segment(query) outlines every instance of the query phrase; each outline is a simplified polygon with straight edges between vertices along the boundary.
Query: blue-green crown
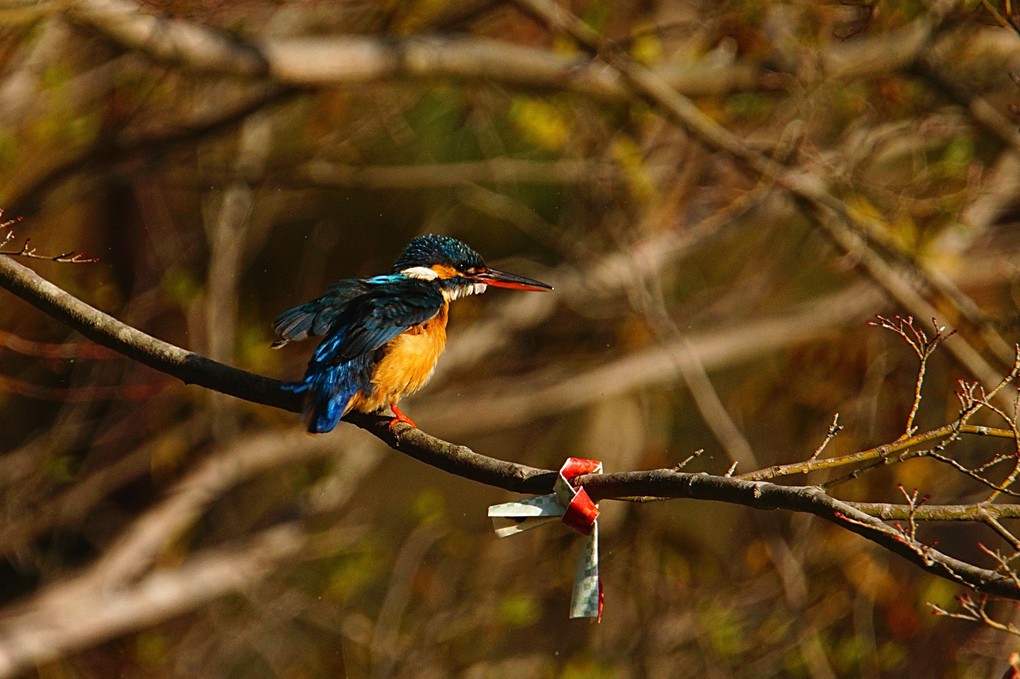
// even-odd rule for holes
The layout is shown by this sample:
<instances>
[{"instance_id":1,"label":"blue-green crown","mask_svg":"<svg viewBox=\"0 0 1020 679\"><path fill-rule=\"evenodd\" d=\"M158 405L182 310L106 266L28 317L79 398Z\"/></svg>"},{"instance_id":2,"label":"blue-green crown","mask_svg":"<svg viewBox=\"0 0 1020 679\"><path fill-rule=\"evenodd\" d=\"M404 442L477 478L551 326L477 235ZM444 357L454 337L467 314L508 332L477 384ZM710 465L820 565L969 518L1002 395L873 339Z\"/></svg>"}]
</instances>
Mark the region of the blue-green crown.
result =
<instances>
[{"instance_id":1,"label":"blue-green crown","mask_svg":"<svg viewBox=\"0 0 1020 679\"><path fill-rule=\"evenodd\" d=\"M393 272L397 273L415 267L430 267L437 264L449 266L461 272L466 272L470 269L481 270L485 268L484 261L478 253L461 241L448 236L436 234L428 234L413 238L393 267Z\"/></svg>"}]
</instances>

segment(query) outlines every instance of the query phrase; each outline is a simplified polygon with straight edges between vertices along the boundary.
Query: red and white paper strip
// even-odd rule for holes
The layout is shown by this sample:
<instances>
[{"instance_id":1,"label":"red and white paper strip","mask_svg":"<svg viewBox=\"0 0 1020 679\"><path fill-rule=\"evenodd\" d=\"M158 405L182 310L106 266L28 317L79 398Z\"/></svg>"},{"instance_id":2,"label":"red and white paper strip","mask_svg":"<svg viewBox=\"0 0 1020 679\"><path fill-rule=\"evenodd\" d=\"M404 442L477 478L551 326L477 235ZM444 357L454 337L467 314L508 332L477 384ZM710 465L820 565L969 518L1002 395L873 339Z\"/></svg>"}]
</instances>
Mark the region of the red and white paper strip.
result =
<instances>
[{"instance_id":1,"label":"red and white paper strip","mask_svg":"<svg viewBox=\"0 0 1020 679\"><path fill-rule=\"evenodd\" d=\"M568 458L559 471L553 494L524 499L519 501L490 506L487 514L492 520L496 535L501 538L506 537L558 520L586 536L584 548L577 565L572 596L570 618L593 617L601 619L603 597L598 572L598 507L588 496L584 489L573 486L571 480L577 476L592 473L603 473L602 462L577 458Z\"/></svg>"}]
</instances>

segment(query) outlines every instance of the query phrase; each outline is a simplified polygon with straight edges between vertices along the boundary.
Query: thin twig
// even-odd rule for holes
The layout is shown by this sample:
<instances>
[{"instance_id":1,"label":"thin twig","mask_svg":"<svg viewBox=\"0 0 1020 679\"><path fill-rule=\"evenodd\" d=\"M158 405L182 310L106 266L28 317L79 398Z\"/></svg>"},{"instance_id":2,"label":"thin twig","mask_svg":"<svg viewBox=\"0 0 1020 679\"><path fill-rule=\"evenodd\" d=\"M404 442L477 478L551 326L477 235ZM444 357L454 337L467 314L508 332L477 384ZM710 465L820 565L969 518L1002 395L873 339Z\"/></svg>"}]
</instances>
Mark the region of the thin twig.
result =
<instances>
[{"instance_id":1,"label":"thin twig","mask_svg":"<svg viewBox=\"0 0 1020 679\"><path fill-rule=\"evenodd\" d=\"M990 617L986 610L987 596L983 595L976 602L967 594L956 597L964 612L951 612L931 602L926 602L934 614L957 619L980 622L994 629L1016 636L1020 636L1020 630L1011 623L1001 623Z\"/></svg>"},{"instance_id":2,"label":"thin twig","mask_svg":"<svg viewBox=\"0 0 1020 679\"><path fill-rule=\"evenodd\" d=\"M809 459L810 460L816 460L824 450L832 439L844 428L843 426L838 424L839 413L835 413L831 424L828 429L824 440L816 449Z\"/></svg>"},{"instance_id":3,"label":"thin twig","mask_svg":"<svg viewBox=\"0 0 1020 679\"><path fill-rule=\"evenodd\" d=\"M778 478L828 469L879 459L888 458L899 452L952 435L955 433L1013 439L1013 433L1009 430L977 425L963 425L953 422L920 434L859 452L837 457L778 465L747 473L737 477L748 480L761 480Z\"/></svg>"},{"instance_id":4,"label":"thin twig","mask_svg":"<svg viewBox=\"0 0 1020 679\"><path fill-rule=\"evenodd\" d=\"M30 239L26 239L19 250L0 250L0 254L12 257L20 257L66 263L97 263L99 258L89 258L81 251L72 251L57 255L47 255L39 254L34 247L30 246ZM7 220L0 223L0 229L7 228L8 230L0 241L0 248L4 247L14 239L14 232L8 227L21 220L20 216L17 220ZM0 207L0 218L2 218L4 210Z\"/></svg>"},{"instance_id":5,"label":"thin twig","mask_svg":"<svg viewBox=\"0 0 1020 679\"><path fill-rule=\"evenodd\" d=\"M909 530L906 534L911 540L915 540L917 527L915 518L918 508L924 505L930 499L930 495L926 494L919 498L919 491L915 488L912 493L907 493L902 484L897 484L898 489L907 501L907 505L909 509L907 517Z\"/></svg>"},{"instance_id":6,"label":"thin twig","mask_svg":"<svg viewBox=\"0 0 1020 679\"><path fill-rule=\"evenodd\" d=\"M681 471L688 464L693 461L699 457L704 453L704 448L693 451L694 452L682 461L672 468L677 471Z\"/></svg>"},{"instance_id":7,"label":"thin twig","mask_svg":"<svg viewBox=\"0 0 1020 679\"><path fill-rule=\"evenodd\" d=\"M922 391L926 369L928 359L941 344L956 333L955 329L948 333L944 332L945 328L938 325L937 320L932 317L932 323L935 330L934 336L929 340L925 332L916 326L912 316L903 317L896 315L891 319L878 315L877 322L873 321L868 324L889 329L901 336L915 353L919 360L912 405L907 417L904 433L900 438L908 438L915 435L917 427L913 424L922 399Z\"/></svg>"}]
</instances>

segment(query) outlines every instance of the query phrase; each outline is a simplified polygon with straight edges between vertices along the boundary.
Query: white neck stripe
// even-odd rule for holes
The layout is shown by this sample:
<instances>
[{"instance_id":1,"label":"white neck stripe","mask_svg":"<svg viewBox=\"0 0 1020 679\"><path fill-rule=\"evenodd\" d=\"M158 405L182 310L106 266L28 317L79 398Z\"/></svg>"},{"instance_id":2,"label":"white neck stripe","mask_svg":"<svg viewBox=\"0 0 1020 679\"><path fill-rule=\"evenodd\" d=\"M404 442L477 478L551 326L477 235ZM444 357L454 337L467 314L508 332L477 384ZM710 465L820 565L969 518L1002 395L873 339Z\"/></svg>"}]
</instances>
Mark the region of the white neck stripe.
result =
<instances>
[{"instance_id":1,"label":"white neck stripe","mask_svg":"<svg viewBox=\"0 0 1020 679\"><path fill-rule=\"evenodd\" d=\"M434 270L428 267L416 266L401 271L401 274L405 276L426 280L436 280L440 275Z\"/></svg>"}]
</instances>

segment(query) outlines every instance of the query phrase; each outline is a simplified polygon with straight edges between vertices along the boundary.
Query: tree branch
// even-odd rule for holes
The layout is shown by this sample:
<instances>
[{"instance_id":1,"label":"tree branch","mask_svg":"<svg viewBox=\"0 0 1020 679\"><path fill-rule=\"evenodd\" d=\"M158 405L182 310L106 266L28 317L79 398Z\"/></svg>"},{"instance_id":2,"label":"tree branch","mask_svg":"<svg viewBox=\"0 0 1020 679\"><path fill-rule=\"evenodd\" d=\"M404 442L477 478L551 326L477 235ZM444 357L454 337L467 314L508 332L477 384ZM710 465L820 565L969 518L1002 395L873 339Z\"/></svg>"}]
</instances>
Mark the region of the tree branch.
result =
<instances>
[{"instance_id":1,"label":"tree branch","mask_svg":"<svg viewBox=\"0 0 1020 679\"><path fill-rule=\"evenodd\" d=\"M301 396L283 390L281 381L243 371L209 359L158 339L125 324L78 299L8 257L0 257L0 285L24 300L76 330L88 338L143 364L175 377L187 384L195 384L253 402L296 412L301 412Z\"/></svg>"},{"instance_id":2,"label":"tree branch","mask_svg":"<svg viewBox=\"0 0 1020 679\"><path fill-rule=\"evenodd\" d=\"M655 470L579 476L573 480L583 486L593 500L620 498L626 494L649 497L686 498L729 502L759 509L784 509L812 514L868 539L916 564L928 572L983 592L1014 599L1020 598L1020 588L1013 579L1005 575L977 567L939 552L858 509L851 504L832 497L816 486L781 486L766 482L750 482L735 478L689 473L661 469Z\"/></svg>"},{"instance_id":3,"label":"tree branch","mask_svg":"<svg viewBox=\"0 0 1020 679\"><path fill-rule=\"evenodd\" d=\"M984 592L1020 600L1020 588L1013 578L968 564L942 553L848 504L832 497L816 486L780 486L772 483L662 469L578 477L593 499L622 499L640 497L689 498L729 502L759 509L786 509L814 514L868 539L900 555L929 572ZM147 365L185 381L253 402L297 412L301 408L298 396L282 389L282 382L221 364L147 335L82 302L10 258L0 257L0 285L99 343ZM377 436L395 450L460 477L520 493L550 493L557 473L480 455L466 447L443 441L402 423L390 429L389 418L354 413L345 419Z\"/></svg>"},{"instance_id":4,"label":"tree branch","mask_svg":"<svg viewBox=\"0 0 1020 679\"><path fill-rule=\"evenodd\" d=\"M627 98L627 90L614 72L583 56L560 54L546 49L527 47L499 40L458 37L414 37L396 40L366 36L322 37L269 37L247 43L230 34L187 21L143 13L136 3L126 0L79 0L67 12L73 21L88 25L123 46L143 53L155 60L180 64L195 71L248 78L267 78L281 85L296 87L326 87L368 83L389 79L466 78L511 84L519 87L565 89L601 98ZM763 69L752 65L740 65L724 69L691 67L690 73L677 75L672 84L691 94L719 93L733 89L755 89L759 84Z\"/></svg>"},{"instance_id":5,"label":"tree branch","mask_svg":"<svg viewBox=\"0 0 1020 679\"><path fill-rule=\"evenodd\" d=\"M890 458L896 454L905 452L914 447L958 434L967 434L1012 439L1014 434L1008 430L980 425L960 424L953 422L932 430L863 451L841 456L819 459L814 459L782 465L778 465L753 471L739 476L745 480L765 480L822 470L868 461Z\"/></svg>"}]
</instances>

